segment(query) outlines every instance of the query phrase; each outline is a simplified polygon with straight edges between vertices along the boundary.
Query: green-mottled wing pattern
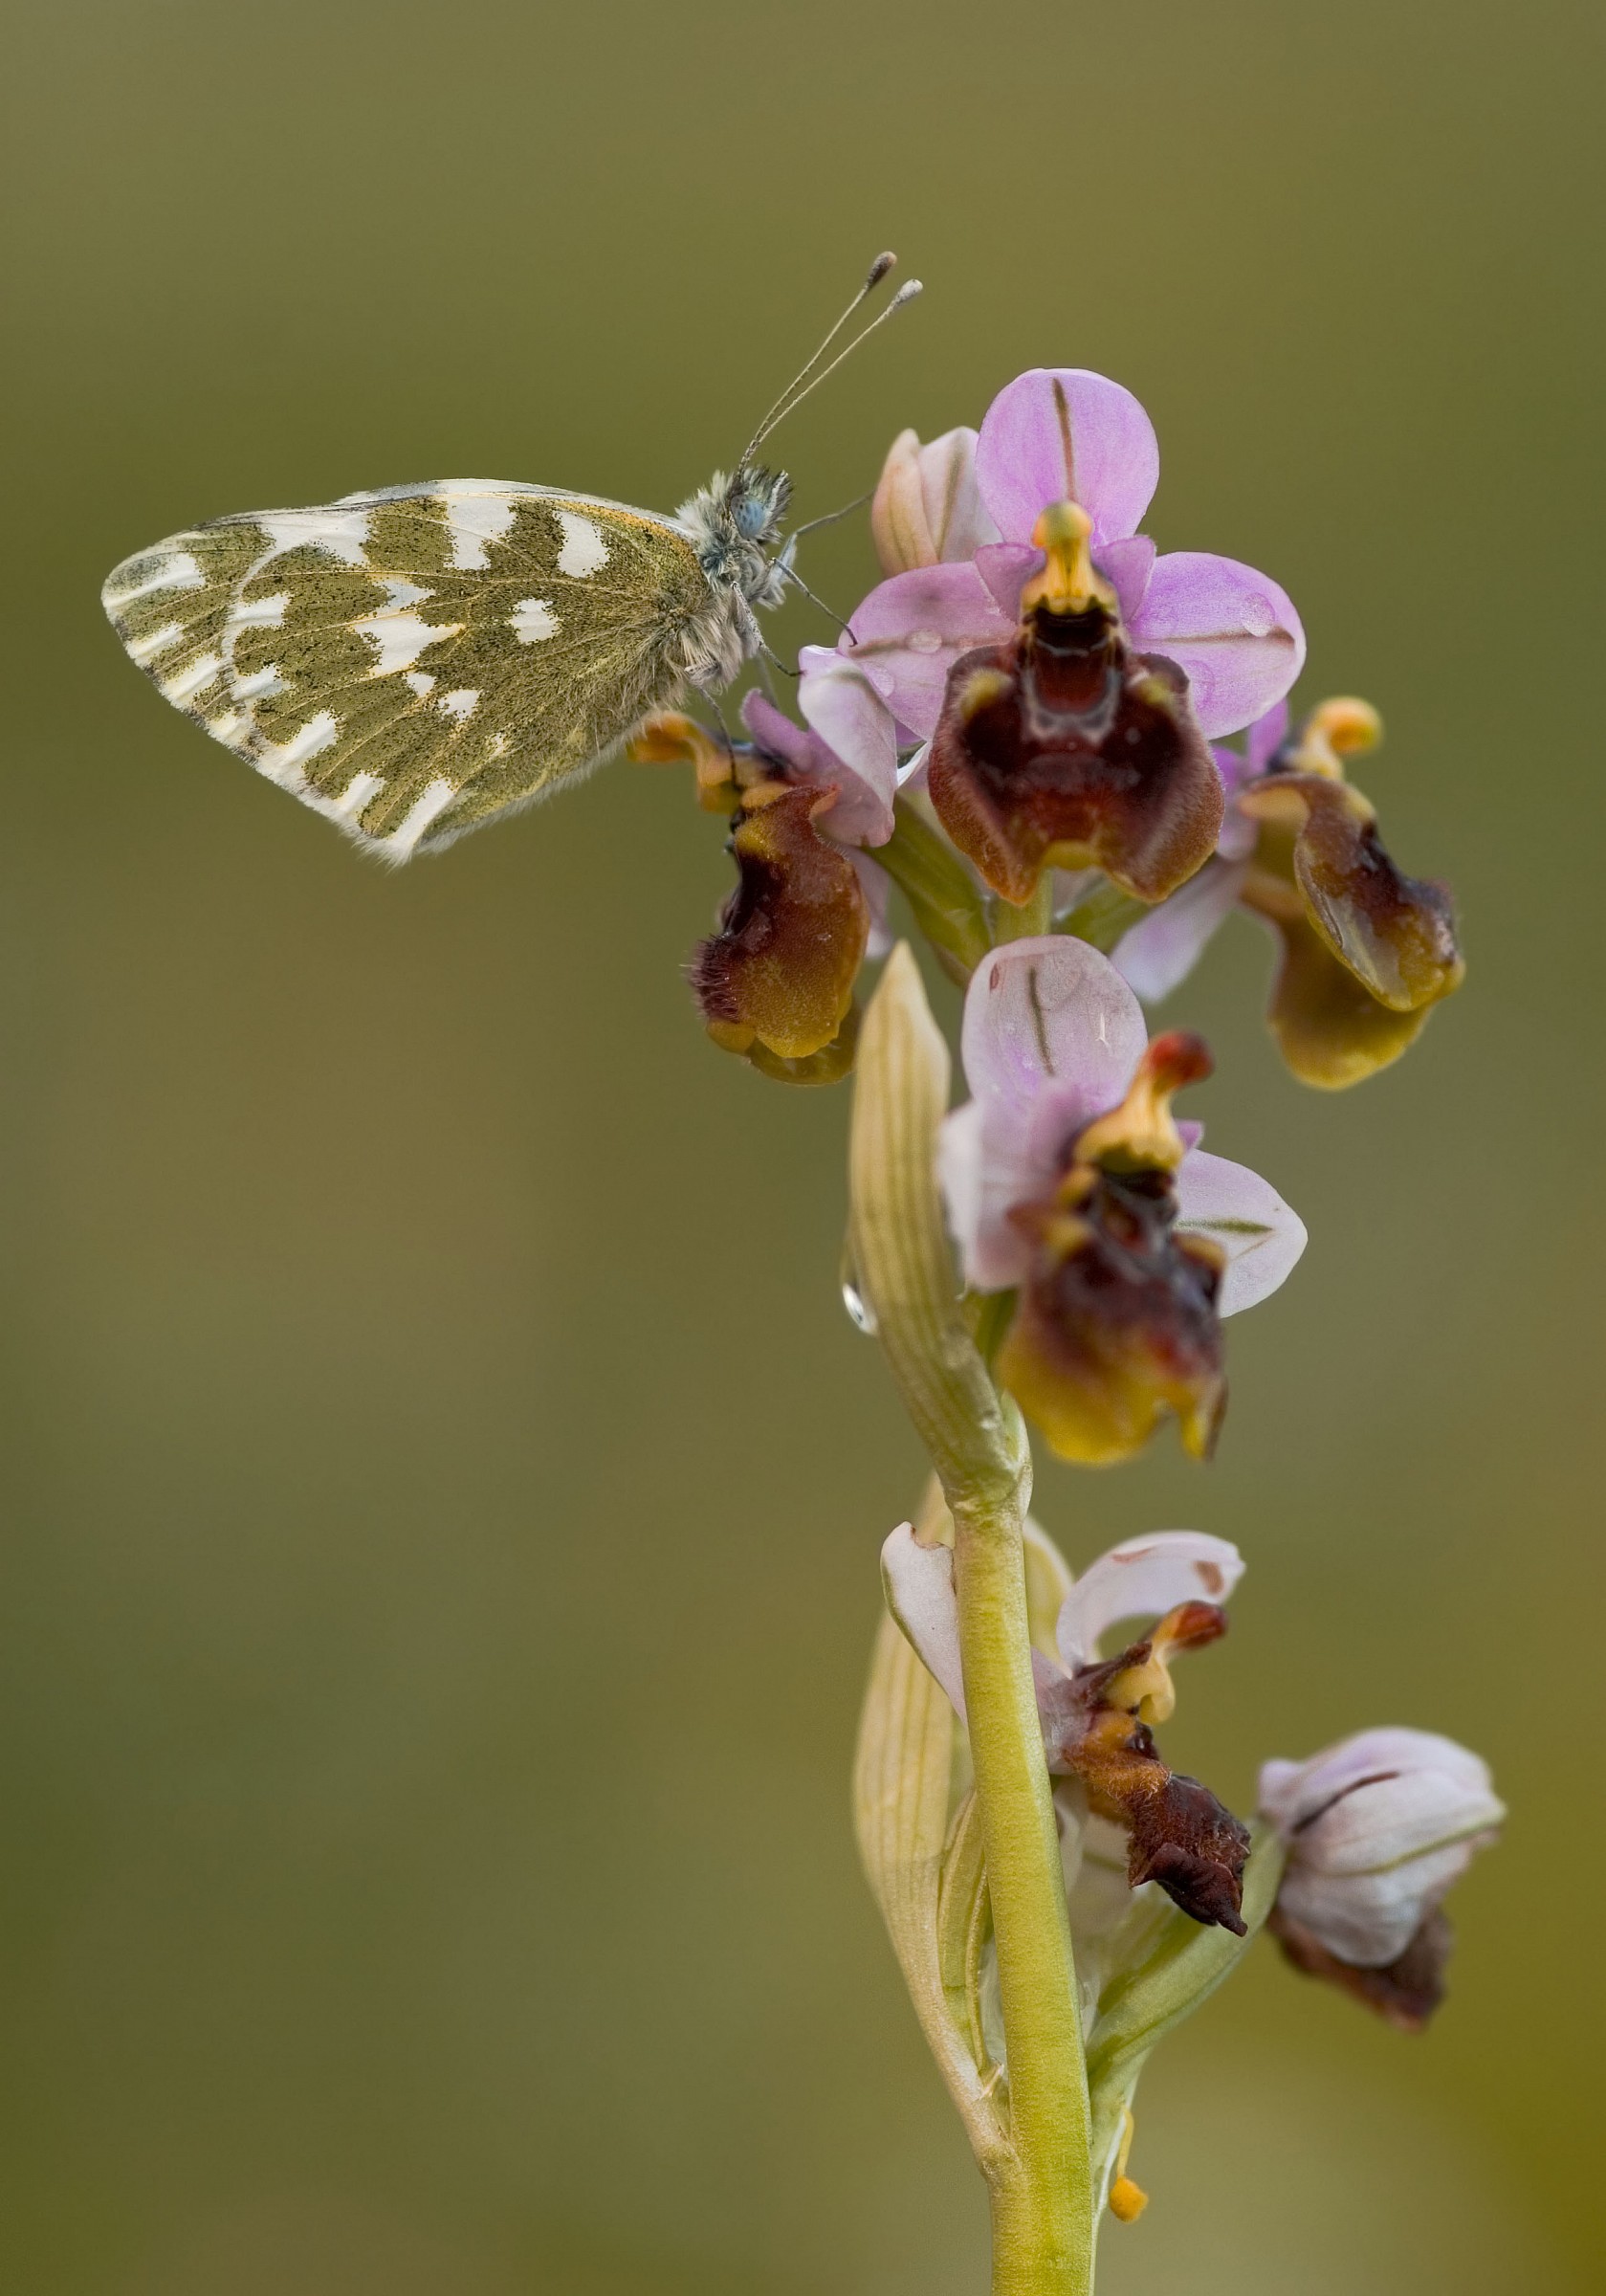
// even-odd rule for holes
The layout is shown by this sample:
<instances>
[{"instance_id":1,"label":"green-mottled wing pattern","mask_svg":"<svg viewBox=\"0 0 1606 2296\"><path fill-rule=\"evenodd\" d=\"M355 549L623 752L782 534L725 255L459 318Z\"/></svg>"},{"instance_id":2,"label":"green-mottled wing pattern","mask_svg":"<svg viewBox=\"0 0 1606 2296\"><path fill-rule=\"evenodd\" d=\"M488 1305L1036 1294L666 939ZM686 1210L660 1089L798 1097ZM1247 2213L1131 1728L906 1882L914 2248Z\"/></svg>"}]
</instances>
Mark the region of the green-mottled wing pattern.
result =
<instances>
[{"instance_id":1,"label":"green-mottled wing pattern","mask_svg":"<svg viewBox=\"0 0 1606 2296\"><path fill-rule=\"evenodd\" d=\"M672 697L684 670L697 658L718 604L684 528L648 513L554 490L470 479L350 496L332 505L223 519L172 537L119 565L103 588L104 607L129 652L169 700L249 762L386 857L401 860L546 794L592 767L644 714Z\"/></svg>"}]
</instances>

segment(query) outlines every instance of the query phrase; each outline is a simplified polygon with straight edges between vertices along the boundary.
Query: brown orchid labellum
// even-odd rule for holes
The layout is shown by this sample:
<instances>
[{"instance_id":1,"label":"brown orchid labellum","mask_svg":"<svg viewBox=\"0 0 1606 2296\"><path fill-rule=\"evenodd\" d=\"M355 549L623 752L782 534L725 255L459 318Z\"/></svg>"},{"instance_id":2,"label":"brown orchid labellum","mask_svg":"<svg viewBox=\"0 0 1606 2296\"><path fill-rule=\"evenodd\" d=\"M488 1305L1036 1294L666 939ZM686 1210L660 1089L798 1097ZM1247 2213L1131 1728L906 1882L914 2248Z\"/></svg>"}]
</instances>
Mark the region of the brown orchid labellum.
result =
<instances>
[{"instance_id":1,"label":"brown orchid labellum","mask_svg":"<svg viewBox=\"0 0 1606 2296\"><path fill-rule=\"evenodd\" d=\"M998 1359L998 1374L1061 1457L1091 1464L1118 1462L1140 1449L1168 1412L1176 1415L1188 1451L1208 1456L1226 1402L1219 1302L1225 1255L1213 1239L1177 1231L1176 1175L1186 1150L1169 1109L1174 1092L1211 1073L1210 1054L1197 1035L1172 1031L1148 1045L1125 1101L1076 1135L1051 1198L1014 1208L1010 1220L1036 1248Z\"/></svg>"},{"instance_id":2,"label":"brown orchid labellum","mask_svg":"<svg viewBox=\"0 0 1606 2296\"><path fill-rule=\"evenodd\" d=\"M1344 777L1342 757L1375 745L1381 723L1368 704L1345 698L1323 703L1275 760L1272 770L1240 792L1238 808L1260 824L1260 834L1240 898L1274 929L1283 948L1268 1015L1287 1065L1305 1082L1335 1090L1360 1080L1397 1057L1420 1030L1432 1006L1458 987L1464 975L1449 893L1438 882L1406 876L1381 842L1374 807Z\"/></svg>"},{"instance_id":3,"label":"brown orchid labellum","mask_svg":"<svg viewBox=\"0 0 1606 2296\"><path fill-rule=\"evenodd\" d=\"M1178 1651L1205 1646L1226 1631L1225 1613L1214 1603L1189 1601L1167 1613L1147 1637L1108 1661L1095 1662L1039 1688L1049 1772L1079 1780L1092 1813L1121 1825L1130 1838L1128 1879L1133 1888L1153 1880L1194 1920L1243 1935L1242 1881L1249 1845L1248 1829L1199 1781L1169 1770L1156 1750L1150 1724L1169 1718L1176 1703L1168 1664Z\"/></svg>"},{"instance_id":4,"label":"brown orchid labellum","mask_svg":"<svg viewBox=\"0 0 1606 2296\"><path fill-rule=\"evenodd\" d=\"M1124 631L1114 590L1093 568L1089 546L1090 520L1076 504L1064 500L1044 511L1033 539L1046 553L1046 565L1021 592L1021 626L1012 640L961 654L952 670L930 757L929 792L943 828L996 892L1018 906L1028 901L1045 867L1100 867L1119 887L1147 902L1157 902L1191 876L1214 851L1225 804L1220 777L1189 703L1186 677L1163 655L1134 652Z\"/></svg>"},{"instance_id":5,"label":"brown orchid labellum","mask_svg":"<svg viewBox=\"0 0 1606 2296\"><path fill-rule=\"evenodd\" d=\"M731 850L739 880L721 912L718 930L699 945L687 971L710 1035L722 1048L744 1055L766 1073L796 1082L831 1082L850 1069L856 1036L853 990L869 937L869 914L857 872L846 850L819 834L813 823L837 796L833 787L788 784L777 762L747 743L720 745L690 718L665 713L646 723L629 747L636 762L688 762L695 766L700 805L732 818Z\"/></svg>"}]
</instances>

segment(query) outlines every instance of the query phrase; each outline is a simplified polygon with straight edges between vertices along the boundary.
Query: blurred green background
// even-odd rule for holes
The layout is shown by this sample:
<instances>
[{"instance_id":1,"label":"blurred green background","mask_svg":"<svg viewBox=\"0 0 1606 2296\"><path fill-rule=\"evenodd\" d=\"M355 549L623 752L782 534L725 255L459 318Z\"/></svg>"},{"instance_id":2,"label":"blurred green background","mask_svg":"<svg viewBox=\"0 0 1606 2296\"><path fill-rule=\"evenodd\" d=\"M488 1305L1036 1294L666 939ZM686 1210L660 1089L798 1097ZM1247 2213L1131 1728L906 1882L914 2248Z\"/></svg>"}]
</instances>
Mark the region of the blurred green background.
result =
<instances>
[{"instance_id":1,"label":"blurred green background","mask_svg":"<svg viewBox=\"0 0 1606 2296\"><path fill-rule=\"evenodd\" d=\"M1460 1891L1453 1998L1429 2039L1407 2042L1260 1953L1148 2075L1134 2164L1154 2205L1107 2240L1109 2296L1479 2296L1582 2291L1601 2225L1599 1304L1598 303L1600 18L1579 0L1060 7L542 5L56 3L14 14L9 41L7 793L0 902L6 1276L0 2285L25 2296L975 2296L986 2272L982 2203L853 1861L846 1784L884 1534L917 1496L922 1468L877 1358L835 1298L847 1095L779 1090L705 1045L677 969L728 882L719 835L676 775L620 766L564 802L389 877L162 706L102 626L95 591L114 560L195 518L446 473L521 475L670 507L738 443L877 246L895 245L929 291L786 434L803 518L869 485L893 430L970 421L1023 365L1089 364L1135 388L1161 432L1160 544L1226 550L1285 582L1313 634L1306 694L1362 691L1391 732L1365 777L1400 860L1458 886L1472 978L1401 1068L1335 1100L1287 1082L1259 1024L1269 947L1240 920L1171 1009L1212 1036L1220 1075L1192 1105L1306 1213L1313 1241L1287 1292L1231 1333L1235 1401L1218 1464L1201 1471L1166 1446L1116 1477L1044 1469L1038 1510L1076 1558L1138 1529L1189 1523L1238 1538L1253 1563L1226 1645L1192 1666L1167 1749L1243 1807L1258 1762L1381 1720L1445 1728L1490 1755L1513 1811L1507 1843ZM810 580L847 606L871 570L862 532L817 547Z\"/></svg>"}]
</instances>

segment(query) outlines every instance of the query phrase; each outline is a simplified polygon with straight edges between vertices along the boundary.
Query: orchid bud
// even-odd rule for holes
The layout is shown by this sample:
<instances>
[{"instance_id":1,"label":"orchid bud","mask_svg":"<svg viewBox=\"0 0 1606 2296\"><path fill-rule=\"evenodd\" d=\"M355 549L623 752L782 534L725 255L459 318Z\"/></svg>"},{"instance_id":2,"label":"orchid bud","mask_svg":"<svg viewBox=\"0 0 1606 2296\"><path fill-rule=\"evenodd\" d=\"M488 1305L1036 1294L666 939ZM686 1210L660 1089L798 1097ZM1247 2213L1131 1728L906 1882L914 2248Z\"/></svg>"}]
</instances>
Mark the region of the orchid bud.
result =
<instances>
[{"instance_id":1,"label":"orchid bud","mask_svg":"<svg viewBox=\"0 0 1606 2296\"><path fill-rule=\"evenodd\" d=\"M977 548L998 540L998 531L981 505L975 475L976 430L961 426L922 446L914 430L901 431L890 450L872 501L869 522L882 568L889 576L917 568L969 558Z\"/></svg>"},{"instance_id":2,"label":"orchid bud","mask_svg":"<svg viewBox=\"0 0 1606 2296\"><path fill-rule=\"evenodd\" d=\"M1294 1965L1342 1985L1391 2020L1408 2029L1419 2029L1442 1998L1442 1976L1451 1937L1440 1903L1479 1849L1492 1843L1505 1814L1483 1760L1448 1738L1414 1730L1387 1727L1360 1733L1302 1763L1269 1761L1260 1775L1260 1806L1287 1847L1287 1864L1271 1924Z\"/></svg>"}]
</instances>

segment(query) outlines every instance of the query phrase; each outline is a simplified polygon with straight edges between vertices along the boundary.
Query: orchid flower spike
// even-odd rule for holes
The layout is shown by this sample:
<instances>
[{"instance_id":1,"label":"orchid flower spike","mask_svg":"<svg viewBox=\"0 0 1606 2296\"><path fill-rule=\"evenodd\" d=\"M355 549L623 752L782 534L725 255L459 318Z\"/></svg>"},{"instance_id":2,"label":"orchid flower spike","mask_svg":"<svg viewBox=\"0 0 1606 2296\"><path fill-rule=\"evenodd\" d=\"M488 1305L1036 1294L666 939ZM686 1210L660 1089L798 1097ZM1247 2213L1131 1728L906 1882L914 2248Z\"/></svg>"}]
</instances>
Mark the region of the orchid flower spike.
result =
<instances>
[{"instance_id":1,"label":"orchid flower spike","mask_svg":"<svg viewBox=\"0 0 1606 2296\"><path fill-rule=\"evenodd\" d=\"M1384 1727L1357 1734L1302 1763L1270 1761L1260 1774L1260 1807L1285 1843L1288 1860L1270 1924L1294 1966L1336 1983L1402 2029L1419 2030L1443 1998L1443 1972L1453 1939L1441 1902L1479 1850L1494 1842L1505 1814L1485 1761L1449 1738L1415 1730Z\"/></svg>"},{"instance_id":2,"label":"orchid flower spike","mask_svg":"<svg viewBox=\"0 0 1606 2296\"><path fill-rule=\"evenodd\" d=\"M1097 1464L1131 1456L1169 1411L1197 1455L1208 1451L1225 1401L1220 1318L1263 1300L1284 1281L1306 1245L1304 1225L1264 1179L1199 1148L1199 1127L1178 1127L1169 1112L1173 1093L1209 1071L1200 1041L1176 1032L1150 1044L1138 1001L1110 961L1080 940L1053 936L1004 943L979 967L966 996L961 1053L973 1098L943 1122L938 1171L968 1285L977 1292L1020 1294L997 1362L1000 1375L1061 1456Z\"/></svg>"}]
</instances>

